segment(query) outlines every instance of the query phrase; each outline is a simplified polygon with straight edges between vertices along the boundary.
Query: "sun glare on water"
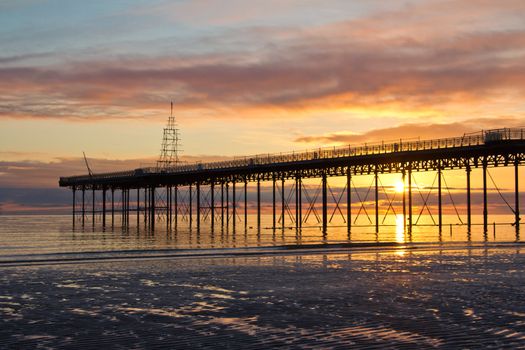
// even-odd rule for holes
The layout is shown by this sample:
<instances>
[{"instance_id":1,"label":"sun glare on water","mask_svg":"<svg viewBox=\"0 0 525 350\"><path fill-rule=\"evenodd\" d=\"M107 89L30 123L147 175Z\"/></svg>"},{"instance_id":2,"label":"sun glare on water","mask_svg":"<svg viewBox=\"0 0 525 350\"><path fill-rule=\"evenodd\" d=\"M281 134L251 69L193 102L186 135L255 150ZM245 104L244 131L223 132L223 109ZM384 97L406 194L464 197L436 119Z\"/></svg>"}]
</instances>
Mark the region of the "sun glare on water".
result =
<instances>
[{"instance_id":1,"label":"sun glare on water","mask_svg":"<svg viewBox=\"0 0 525 350\"><path fill-rule=\"evenodd\" d=\"M404 222L405 219L403 215L401 214L397 214L396 217L396 242L398 243L402 243L405 241Z\"/></svg>"}]
</instances>

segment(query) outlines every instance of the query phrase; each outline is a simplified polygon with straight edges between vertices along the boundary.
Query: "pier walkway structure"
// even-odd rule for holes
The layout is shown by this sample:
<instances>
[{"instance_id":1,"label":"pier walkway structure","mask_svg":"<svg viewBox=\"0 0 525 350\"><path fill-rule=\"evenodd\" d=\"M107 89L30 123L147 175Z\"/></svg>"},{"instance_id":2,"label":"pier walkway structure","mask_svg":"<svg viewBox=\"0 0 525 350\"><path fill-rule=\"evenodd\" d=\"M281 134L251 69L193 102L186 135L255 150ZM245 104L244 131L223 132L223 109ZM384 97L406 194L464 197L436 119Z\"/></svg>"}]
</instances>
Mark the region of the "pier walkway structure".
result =
<instances>
[{"instance_id":1,"label":"pier walkway structure","mask_svg":"<svg viewBox=\"0 0 525 350\"><path fill-rule=\"evenodd\" d=\"M168 226L177 225L178 217L182 215L190 225L195 222L198 228L203 220L211 222L212 227L217 223L235 226L242 216L239 210L244 208L244 221L246 225L248 212L248 183L255 183L257 223L260 229L261 219L261 181L271 181L273 227L285 227L287 219L298 228L310 217L316 216L325 233L331 219L328 212L330 200L332 215L337 211L344 219L350 232L352 225L352 205L360 205L359 212L366 211L363 203L367 200L354 190L356 198L352 198L353 177L372 174L373 180L369 190L373 189L374 197L375 220L372 224L378 233L380 225L380 174L401 173L404 188L402 192L402 204L405 230L410 233L414 224L413 181L415 172L435 172L437 181L437 225L441 231L443 224L443 173L448 170L461 169L465 170L466 190L466 223L469 233L472 224L471 173L473 169L480 168L482 173L483 217L483 227L486 234L488 223L488 177L493 180L487 168L498 167L514 167L514 205L504 199L515 217L516 233L519 237L520 215L519 168L525 161L525 128L506 128L482 131L457 137L426 140L400 140L396 142L369 143L365 145L324 148L309 151L239 157L226 161L178 165L171 167L157 167L141 168L127 171L66 177L60 177L59 186L70 188L73 194L72 216L74 221L81 221L82 225L91 217L93 225L97 216L105 227L109 214L113 225L116 214L121 216L123 225L129 225L129 213L136 213L137 225L142 218L145 224L153 229L157 221L164 220ZM339 195L334 195L328 184L330 177L346 177L346 186ZM321 180L317 194L309 193L301 181L315 177ZM115 204L115 191L120 192L121 198ZM133 204L129 194L133 192L134 197ZM321 214L315 213L319 205ZM290 190L285 193L286 184ZM321 203L315 203L320 196ZM239 192L240 185L245 187Z\"/></svg>"}]
</instances>

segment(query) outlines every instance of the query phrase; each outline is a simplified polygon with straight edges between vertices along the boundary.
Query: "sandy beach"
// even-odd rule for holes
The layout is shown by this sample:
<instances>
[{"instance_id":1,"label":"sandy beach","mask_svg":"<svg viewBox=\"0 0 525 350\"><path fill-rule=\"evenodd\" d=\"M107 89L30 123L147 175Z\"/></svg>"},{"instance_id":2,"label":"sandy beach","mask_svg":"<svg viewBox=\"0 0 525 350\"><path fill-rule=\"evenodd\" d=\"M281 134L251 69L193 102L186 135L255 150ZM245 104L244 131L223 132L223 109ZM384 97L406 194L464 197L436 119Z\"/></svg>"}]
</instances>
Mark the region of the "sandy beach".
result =
<instances>
[{"instance_id":1,"label":"sandy beach","mask_svg":"<svg viewBox=\"0 0 525 350\"><path fill-rule=\"evenodd\" d=\"M265 348L274 347L297 348L480 348L525 347L525 293L524 250L521 245L508 245L477 247L446 247L405 249L339 250L284 252L271 255L249 256L238 254L205 258L185 257L138 260L77 262L62 264L0 266L0 348Z\"/></svg>"}]
</instances>

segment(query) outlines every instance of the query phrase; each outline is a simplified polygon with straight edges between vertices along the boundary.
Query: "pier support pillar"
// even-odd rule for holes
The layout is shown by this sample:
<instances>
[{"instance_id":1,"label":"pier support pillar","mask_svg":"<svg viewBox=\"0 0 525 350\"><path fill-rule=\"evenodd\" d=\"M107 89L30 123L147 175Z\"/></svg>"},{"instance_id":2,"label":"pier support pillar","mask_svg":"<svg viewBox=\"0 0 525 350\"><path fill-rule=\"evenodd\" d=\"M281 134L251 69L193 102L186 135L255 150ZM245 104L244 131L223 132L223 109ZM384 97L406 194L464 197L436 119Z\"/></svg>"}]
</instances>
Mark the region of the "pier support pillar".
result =
<instances>
[{"instance_id":1,"label":"pier support pillar","mask_svg":"<svg viewBox=\"0 0 525 350\"><path fill-rule=\"evenodd\" d=\"M297 230L299 226L298 215L298 209L299 205L298 202L299 198L298 189L298 177L296 174L295 181L295 226Z\"/></svg>"},{"instance_id":2,"label":"pier support pillar","mask_svg":"<svg viewBox=\"0 0 525 350\"><path fill-rule=\"evenodd\" d=\"M167 229L169 229L171 225L171 201L172 197L171 188L170 186L166 186L166 225Z\"/></svg>"},{"instance_id":3,"label":"pier support pillar","mask_svg":"<svg viewBox=\"0 0 525 350\"><path fill-rule=\"evenodd\" d=\"M276 226L276 179L274 174L272 177L272 228L275 228Z\"/></svg>"},{"instance_id":4,"label":"pier support pillar","mask_svg":"<svg viewBox=\"0 0 525 350\"><path fill-rule=\"evenodd\" d=\"M128 189L124 189L124 222L125 226L128 226L128 219L129 201L129 191Z\"/></svg>"},{"instance_id":5,"label":"pier support pillar","mask_svg":"<svg viewBox=\"0 0 525 350\"><path fill-rule=\"evenodd\" d=\"M299 205L299 197L300 187L299 189L300 183L299 177L300 176L296 175L295 182L295 208L296 214L295 212L296 229L300 228L299 227L300 218L299 217L299 210L300 212Z\"/></svg>"},{"instance_id":6,"label":"pier support pillar","mask_svg":"<svg viewBox=\"0 0 525 350\"><path fill-rule=\"evenodd\" d=\"M303 181L299 175L299 182L298 180L299 190L299 227L302 227L303 225Z\"/></svg>"},{"instance_id":7,"label":"pier support pillar","mask_svg":"<svg viewBox=\"0 0 525 350\"><path fill-rule=\"evenodd\" d=\"M125 191L122 187L121 189L120 200L120 212L121 226L124 226L125 222L124 218L125 204Z\"/></svg>"},{"instance_id":8,"label":"pier support pillar","mask_svg":"<svg viewBox=\"0 0 525 350\"><path fill-rule=\"evenodd\" d=\"M244 225L246 229L248 222L248 210L247 206L248 200L247 201L248 183L246 179L245 178L244 185Z\"/></svg>"},{"instance_id":9,"label":"pier support pillar","mask_svg":"<svg viewBox=\"0 0 525 350\"><path fill-rule=\"evenodd\" d=\"M226 198L226 224L229 229L230 216L229 215L230 200L229 197L229 183L227 183L225 184Z\"/></svg>"},{"instance_id":10,"label":"pier support pillar","mask_svg":"<svg viewBox=\"0 0 525 350\"><path fill-rule=\"evenodd\" d=\"M103 199L102 216L102 226L105 227L106 225L106 191L107 191L106 187L103 187L102 194Z\"/></svg>"},{"instance_id":11,"label":"pier support pillar","mask_svg":"<svg viewBox=\"0 0 525 350\"><path fill-rule=\"evenodd\" d=\"M439 233L443 232L442 231L442 181L442 173L441 164L438 168L438 219Z\"/></svg>"},{"instance_id":12,"label":"pier support pillar","mask_svg":"<svg viewBox=\"0 0 525 350\"><path fill-rule=\"evenodd\" d=\"M403 217L403 233L406 233L406 226L407 221L406 216L406 191L405 187L406 183L406 173L405 169L403 169L402 174L402 182L403 186L402 191L402 197Z\"/></svg>"},{"instance_id":13,"label":"pier support pillar","mask_svg":"<svg viewBox=\"0 0 525 350\"><path fill-rule=\"evenodd\" d=\"M261 222L261 201L260 182L260 178L258 178L257 181L257 227L260 228Z\"/></svg>"},{"instance_id":14,"label":"pier support pillar","mask_svg":"<svg viewBox=\"0 0 525 350\"><path fill-rule=\"evenodd\" d=\"M215 185L213 181L212 181L210 185L210 213L211 225L212 229L214 228L215 220Z\"/></svg>"},{"instance_id":15,"label":"pier support pillar","mask_svg":"<svg viewBox=\"0 0 525 350\"><path fill-rule=\"evenodd\" d=\"M156 205L155 200L155 187L152 187L151 190L150 201L151 199L151 205L150 203L151 211L150 215L151 217L151 229L154 230L155 224L156 219L155 214Z\"/></svg>"},{"instance_id":16,"label":"pier support pillar","mask_svg":"<svg viewBox=\"0 0 525 350\"><path fill-rule=\"evenodd\" d=\"M85 186L82 186L82 226L84 226L85 222Z\"/></svg>"},{"instance_id":17,"label":"pier support pillar","mask_svg":"<svg viewBox=\"0 0 525 350\"><path fill-rule=\"evenodd\" d=\"M236 198L236 183L234 180L232 183L232 220L233 230L235 230L236 224L236 205L237 207Z\"/></svg>"},{"instance_id":18,"label":"pier support pillar","mask_svg":"<svg viewBox=\"0 0 525 350\"><path fill-rule=\"evenodd\" d=\"M200 188L200 184L198 181L196 184L196 221L197 229L201 228L200 227L200 219L201 205L200 201L201 197Z\"/></svg>"},{"instance_id":19,"label":"pier support pillar","mask_svg":"<svg viewBox=\"0 0 525 350\"><path fill-rule=\"evenodd\" d=\"M111 191L111 225L114 226L114 194L115 189L112 186Z\"/></svg>"},{"instance_id":20,"label":"pier support pillar","mask_svg":"<svg viewBox=\"0 0 525 350\"><path fill-rule=\"evenodd\" d=\"M178 187L176 184L174 187L174 211L175 215L174 218L175 224L175 228L177 228L178 222Z\"/></svg>"},{"instance_id":21,"label":"pier support pillar","mask_svg":"<svg viewBox=\"0 0 525 350\"><path fill-rule=\"evenodd\" d=\"M140 221L140 191L138 187L136 193L137 194L136 203L136 214L137 228L139 227Z\"/></svg>"},{"instance_id":22,"label":"pier support pillar","mask_svg":"<svg viewBox=\"0 0 525 350\"><path fill-rule=\"evenodd\" d=\"M326 172L323 172L322 177L322 227L323 233L326 233L328 221L327 202L327 177Z\"/></svg>"},{"instance_id":23,"label":"pier support pillar","mask_svg":"<svg viewBox=\"0 0 525 350\"><path fill-rule=\"evenodd\" d=\"M95 223L95 204L96 198L95 189L93 186L92 191L92 223L93 227Z\"/></svg>"},{"instance_id":24,"label":"pier support pillar","mask_svg":"<svg viewBox=\"0 0 525 350\"><path fill-rule=\"evenodd\" d=\"M126 226L129 227L129 223L130 205L130 188L126 189Z\"/></svg>"},{"instance_id":25,"label":"pier support pillar","mask_svg":"<svg viewBox=\"0 0 525 350\"><path fill-rule=\"evenodd\" d=\"M467 189L466 193L467 197L467 228L469 235L471 231L472 220L471 211L471 170L470 165L466 165L466 175Z\"/></svg>"},{"instance_id":26,"label":"pier support pillar","mask_svg":"<svg viewBox=\"0 0 525 350\"><path fill-rule=\"evenodd\" d=\"M146 188L144 188L144 201L143 199L144 205L144 221L145 225L149 225L149 202L149 190L146 186Z\"/></svg>"},{"instance_id":27,"label":"pier support pillar","mask_svg":"<svg viewBox=\"0 0 525 350\"><path fill-rule=\"evenodd\" d=\"M189 225L190 229L191 229L193 221L193 212L192 214L193 208L193 202L192 193L193 191L192 186L190 183L188 192L189 196L189 211L188 215L189 221Z\"/></svg>"},{"instance_id":28,"label":"pier support pillar","mask_svg":"<svg viewBox=\"0 0 525 350\"><path fill-rule=\"evenodd\" d=\"M516 159L514 161L514 211L516 230L516 239L520 238L519 237L520 231L520 194L519 183L518 178L519 180L519 169L518 167L520 163L519 162L518 155L516 155Z\"/></svg>"},{"instance_id":29,"label":"pier support pillar","mask_svg":"<svg viewBox=\"0 0 525 350\"><path fill-rule=\"evenodd\" d=\"M487 189L487 161L485 157L483 160L483 214L483 220L484 234L486 234L488 230L488 210Z\"/></svg>"},{"instance_id":30,"label":"pier support pillar","mask_svg":"<svg viewBox=\"0 0 525 350\"><path fill-rule=\"evenodd\" d=\"M374 173L375 189L375 229L376 235L379 231L379 198L378 183L379 177L378 179L378 174L377 165Z\"/></svg>"},{"instance_id":31,"label":"pier support pillar","mask_svg":"<svg viewBox=\"0 0 525 350\"><path fill-rule=\"evenodd\" d=\"M74 185L72 188L72 203L73 201L72 209L72 213L73 227L75 224L75 220L76 202L76 188Z\"/></svg>"},{"instance_id":32,"label":"pier support pillar","mask_svg":"<svg viewBox=\"0 0 525 350\"><path fill-rule=\"evenodd\" d=\"M281 186L281 210L282 226L283 230L285 227L285 212L286 208L285 195L285 179L283 176Z\"/></svg>"},{"instance_id":33,"label":"pier support pillar","mask_svg":"<svg viewBox=\"0 0 525 350\"><path fill-rule=\"evenodd\" d=\"M412 205L412 173L411 164L408 169L408 232L412 234L412 223L413 219L412 210L413 210Z\"/></svg>"},{"instance_id":34,"label":"pier support pillar","mask_svg":"<svg viewBox=\"0 0 525 350\"><path fill-rule=\"evenodd\" d=\"M224 182L221 182L221 226L224 226Z\"/></svg>"},{"instance_id":35,"label":"pier support pillar","mask_svg":"<svg viewBox=\"0 0 525 350\"><path fill-rule=\"evenodd\" d=\"M351 213L351 206L352 208L351 201L351 169L349 165L347 168L347 185L346 183L347 191L347 196L346 200L347 204L347 229L350 233L352 224L351 223L352 216Z\"/></svg>"}]
</instances>

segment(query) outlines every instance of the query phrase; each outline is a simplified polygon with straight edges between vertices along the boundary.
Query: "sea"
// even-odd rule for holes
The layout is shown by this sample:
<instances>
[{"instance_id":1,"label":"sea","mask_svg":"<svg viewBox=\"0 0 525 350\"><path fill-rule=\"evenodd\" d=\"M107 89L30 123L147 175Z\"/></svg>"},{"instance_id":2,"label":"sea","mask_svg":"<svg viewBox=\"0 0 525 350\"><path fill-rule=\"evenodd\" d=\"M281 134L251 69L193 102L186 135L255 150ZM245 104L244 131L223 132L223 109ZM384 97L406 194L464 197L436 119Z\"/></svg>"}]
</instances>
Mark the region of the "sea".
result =
<instances>
[{"instance_id":1,"label":"sea","mask_svg":"<svg viewBox=\"0 0 525 350\"><path fill-rule=\"evenodd\" d=\"M128 226L123 226L120 216L108 216L104 228L100 216L96 216L94 224L91 217L86 217L83 226L79 216L74 221L71 215L0 215L0 263L23 262L69 259L88 259L100 257L109 258L132 254L137 257L163 253L184 254L195 252L230 252L263 249L279 249L286 247L331 246L341 244L413 244L424 243L434 245L505 242L519 242L523 240L516 231L513 215L492 215L485 233L481 215L473 215L470 233L466 224L466 219L456 215L444 215L441 230L436 224L436 218L429 216L414 217L415 224L409 233L402 215L391 215L382 222L377 233L372 220L353 223L350 230L341 217L332 220L325 233L318 222L308 223L297 229L290 217L288 224L274 229L272 215L261 215L261 226L257 226L257 216L249 215L246 223L240 218L221 221L219 216L212 227L210 217L203 217L198 227L194 217L190 226L188 216L180 216L169 225L163 217L158 216L154 230L148 228L141 217L130 216Z\"/></svg>"},{"instance_id":2,"label":"sea","mask_svg":"<svg viewBox=\"0 0 525 350\"><path fill-rule=\"evenodd\" d=\"M108 216L104 228L100 216L74 219L70 216L0 216L0 349L256 349L287 348L310 349L351 348L426 349L525 348L524 262L523 244L512 223L514 216L490 216L490 223L484 232L481 216L474 216L470 233L462 216L444 215L441 231L432 216L416 216L412 232L407 232L403 216L387 216L377 232L371 218L360 216L349 232L342 215L334 215L325 233L315 215L299 229L289 216L284 225L273 229L272 215L262 215L260 227L252 214L245 223L243 217L222 221L218 216L212 228L210 217L203 216L199 225L185 216L177 217L170 226L162 216L157 217L155 229L149 229L141 218L129 217L129 226L123 227L121 218Z\"/></svg>"}]
</instances>

